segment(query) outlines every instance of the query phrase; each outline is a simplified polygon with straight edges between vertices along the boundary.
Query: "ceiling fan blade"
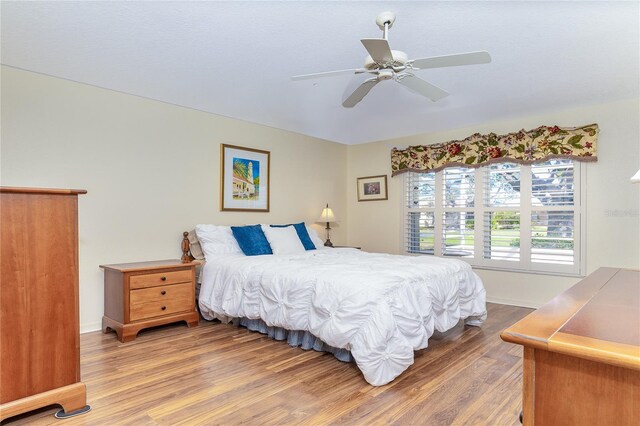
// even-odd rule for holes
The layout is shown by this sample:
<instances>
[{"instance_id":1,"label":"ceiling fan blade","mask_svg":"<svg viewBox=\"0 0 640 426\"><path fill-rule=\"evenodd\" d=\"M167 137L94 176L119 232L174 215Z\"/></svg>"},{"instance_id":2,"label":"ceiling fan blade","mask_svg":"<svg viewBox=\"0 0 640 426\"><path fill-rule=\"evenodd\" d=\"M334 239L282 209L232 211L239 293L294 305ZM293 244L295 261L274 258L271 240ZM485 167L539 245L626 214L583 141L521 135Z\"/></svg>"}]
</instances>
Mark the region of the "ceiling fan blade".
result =
<instances>
[{"instance_id":1,"label":"ceiling fan blade","mask_svg":"<svg viewBox=\"0 0 640 426\"><path fill-rule=\"evenodd\" d=\"M360 68L358 69L350 69L333 71L317 73L300 75L292 76L291 79L295 81L300 80L319 78L332 76L346 74L356 74L368 72L370 71L364 68Z\"/></svg>"},{"instance_id":2,"label":"ceiling fan blade","mask_svg":"<svg viewBox=\"0 0 640 426\"><path fill-rule=\"evenodd\" d=\"M362 39L361 41L364 46L372 58L376 63L381 64L393 61L393 56L391 51L387 40L383 39Z\"/></svg>"},{"instance_id":3,"label":"ceiling fan blade","mask_svg":"<svg viewBox=\"0 0 640 426\"><path fill-rule=\"evenodd\" d=\"M413 67L419 69L446 67L479 64L487 63L491 62L491 57L489 53L485 51L474 52L448 55L417 59L410 62Z\"/></svg>"},{"instance_id":4,"label":"ceiling fan blade","mask_svg":"<svg viewBox=\"0 0 640 426\"><path fill-rule=\"evenodd\" d=\"M446 91L409 73L401 75L396 81L412 91L428 98L434 102L439 100L449 95Z\"/></svg>"},{"instance_id":5,"label":"ceiling fan blade","mask_svg":"<svg viewBox=\"0 0 640 426\"><path fill-rule=\"evenodd\" d=\"M366 80L357 87L350 95L345 97L342 104L344 108L349 108L353 107L361 101L378 82L378 78L371 78Z\"/></svg>"}]
</instances>

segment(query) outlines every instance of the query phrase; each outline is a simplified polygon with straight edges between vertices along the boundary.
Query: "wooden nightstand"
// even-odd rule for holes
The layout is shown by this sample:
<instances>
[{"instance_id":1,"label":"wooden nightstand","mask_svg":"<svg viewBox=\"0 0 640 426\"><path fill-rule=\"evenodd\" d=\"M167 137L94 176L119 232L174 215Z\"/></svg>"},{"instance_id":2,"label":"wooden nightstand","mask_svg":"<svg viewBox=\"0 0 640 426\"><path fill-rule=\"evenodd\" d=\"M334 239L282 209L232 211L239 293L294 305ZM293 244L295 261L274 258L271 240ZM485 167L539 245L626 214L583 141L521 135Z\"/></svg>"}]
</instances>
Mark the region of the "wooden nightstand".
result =
<instances>
[{"instance_id":1,"label":"wooden nightstand","mask_svg":"<svg viewBox=\"0 0 640 426\"><path fill-rule=\"evenodd\" d=\"M360 250L361 248L362 247L354 246L334 246L331 248L352 248Z\"/></svg>"},{"instance_id":2,"label":"wooden nightstand","mask_svg":"<svg viewBox=\"0 0 640 426\"><path fill-rule=\"evenodd\" d=\"M195 262L183 263L179 260L157 261L104 265L99 265L104 271L104 315L102 321L102 331L114 330L122 343L135 339L138 332L142 329L175 322L185 321L189 327L197 326L199 318L195 306Z\"/></svg>"}]
</instances>

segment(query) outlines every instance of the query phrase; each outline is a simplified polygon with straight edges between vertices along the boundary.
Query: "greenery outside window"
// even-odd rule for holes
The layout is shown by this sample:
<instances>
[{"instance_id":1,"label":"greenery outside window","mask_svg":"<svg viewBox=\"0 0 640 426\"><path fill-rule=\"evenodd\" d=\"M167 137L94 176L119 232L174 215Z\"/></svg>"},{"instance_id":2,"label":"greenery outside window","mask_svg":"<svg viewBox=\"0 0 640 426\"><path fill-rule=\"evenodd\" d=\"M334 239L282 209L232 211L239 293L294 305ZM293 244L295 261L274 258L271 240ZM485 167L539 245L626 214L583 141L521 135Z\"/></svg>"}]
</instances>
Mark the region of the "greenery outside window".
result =
<instances>
[{"instance_id":1,"label":"greenery outside window","mask_svg":"<svg viewBox=\"0 0 640 426\"><path fill-rule=\"evenodd\" d=\"M424 254L462 258L477 267L574 275L580 275L583 269L582 242L581 236L582 210L580 183L580 163L565 159L553 159L532 165L522 165L515 163L498 163L477 168L449 167L437 172L405 174L405 205L404 250L410 254Z\"/></svg>"}]
</instances>

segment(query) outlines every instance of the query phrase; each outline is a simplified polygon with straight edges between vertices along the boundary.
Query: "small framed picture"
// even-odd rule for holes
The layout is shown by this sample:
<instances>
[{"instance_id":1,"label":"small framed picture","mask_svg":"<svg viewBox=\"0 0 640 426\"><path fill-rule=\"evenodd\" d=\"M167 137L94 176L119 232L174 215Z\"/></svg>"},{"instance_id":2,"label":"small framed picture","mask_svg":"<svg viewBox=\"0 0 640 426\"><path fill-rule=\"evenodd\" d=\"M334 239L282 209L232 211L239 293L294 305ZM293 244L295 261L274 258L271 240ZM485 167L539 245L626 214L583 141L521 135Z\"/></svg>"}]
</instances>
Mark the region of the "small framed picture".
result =
<instances>
[{"instance_id":1,"label":"small framed picture","mask_svg":"<svg viewBox=\"0 0 640 426\"><path fill-rule=\"evenodd\" d=\"M379 176L373 176L357 178L357 183L358 201L367 201L386 200L388 199L387 188L387 175L381 175Z\"/></svg>"},{"instance_id":2,"label":"small framed picture","mask_svg":"<svg viewBox=\"0 0 640 426\"><path fill-rule=\"evenodd\" d=\"M269 212L270 181L269 177L270 169L270 152L261 150L230 145L221 144L221 196L220 207L221 211L234 211Z\"/></svg>"}]
</instances>

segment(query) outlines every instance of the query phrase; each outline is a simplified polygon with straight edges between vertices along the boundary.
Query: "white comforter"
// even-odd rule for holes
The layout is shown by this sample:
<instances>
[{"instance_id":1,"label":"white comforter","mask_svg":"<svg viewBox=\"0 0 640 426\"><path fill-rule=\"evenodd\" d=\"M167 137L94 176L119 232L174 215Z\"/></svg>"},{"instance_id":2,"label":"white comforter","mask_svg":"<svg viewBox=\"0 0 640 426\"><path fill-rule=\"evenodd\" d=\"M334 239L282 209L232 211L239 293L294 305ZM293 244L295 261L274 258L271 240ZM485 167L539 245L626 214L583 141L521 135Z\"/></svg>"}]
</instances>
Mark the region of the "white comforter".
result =
<instances>
[{"instance_id":1,"label":"white comforter","mask_svg":"<svg viewBox=\"0 0 640 426\"><path fill-rule=\"evenodd\" d=\"M223 255L215 259L208 259L204 268L199 303L203 316L208 319L238 317L264 320L268 325L310 332L332 346L349 349L367 381L376 386L387 384L414 363L414 350L428 347L428 339L435 330L446 331L465 318L470 325L480 325L486 317L485 291L480 279L464 261L429 256L399 256L364 252L354 249L329 249L311 251L295 255L265 256Z\"/></svg>"}]
</instances>

